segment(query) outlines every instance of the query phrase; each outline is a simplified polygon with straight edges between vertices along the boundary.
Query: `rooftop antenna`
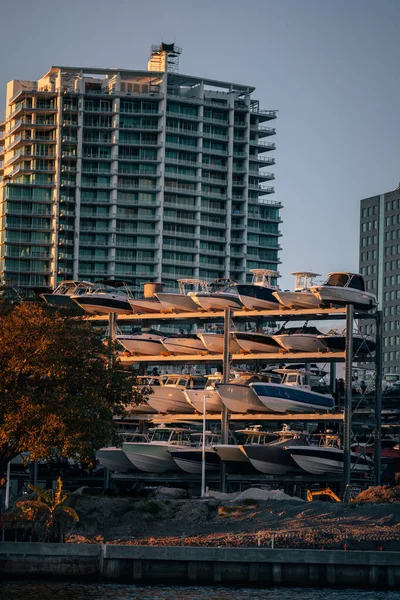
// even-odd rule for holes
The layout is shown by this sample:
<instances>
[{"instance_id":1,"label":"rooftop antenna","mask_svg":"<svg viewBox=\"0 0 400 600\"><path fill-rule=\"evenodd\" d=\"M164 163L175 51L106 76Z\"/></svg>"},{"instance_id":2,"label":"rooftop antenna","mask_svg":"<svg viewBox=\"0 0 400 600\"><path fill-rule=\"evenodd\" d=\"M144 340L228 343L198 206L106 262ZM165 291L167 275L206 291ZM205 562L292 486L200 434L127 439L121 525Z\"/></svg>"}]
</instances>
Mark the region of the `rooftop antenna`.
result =
<instances>
[{"instance_id":1,"label":"rooftop antenna","mask_svg":"<svg viewBox=\"0 0 400 600\"><path fill-rule=\"evenodd\" d=\"M148 64L148 70L153 71L175 73L179 73L179 57L182 52L182 49L176 46L174 42L169 44L163 42L160 44L151 46L151 55Z\"/></svg>"}]
</instances>

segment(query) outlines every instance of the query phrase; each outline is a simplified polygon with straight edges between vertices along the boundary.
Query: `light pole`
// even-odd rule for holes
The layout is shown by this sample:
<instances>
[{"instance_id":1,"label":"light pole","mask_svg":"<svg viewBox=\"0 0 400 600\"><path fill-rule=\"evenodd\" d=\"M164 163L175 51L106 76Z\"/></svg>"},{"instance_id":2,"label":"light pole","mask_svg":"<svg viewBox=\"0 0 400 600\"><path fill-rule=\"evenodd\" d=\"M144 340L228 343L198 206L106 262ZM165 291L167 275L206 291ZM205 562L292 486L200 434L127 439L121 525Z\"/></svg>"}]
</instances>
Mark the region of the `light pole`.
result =
<instances>
[{"instance_id":1,"label":"light pole","mask_svg":"<svg viewBox=\"0 0 400 600\"><path fill-rule=\"evenodd\" d=\"M202 446L202 469L201 492L201 496L204 497L205 495L205 473L206 461L205 450L206 428L206 410L207 412L206 401L212 398L212 396L208 394L204 394L203 399L203 423Z\"/></svg>"}]
</instances>

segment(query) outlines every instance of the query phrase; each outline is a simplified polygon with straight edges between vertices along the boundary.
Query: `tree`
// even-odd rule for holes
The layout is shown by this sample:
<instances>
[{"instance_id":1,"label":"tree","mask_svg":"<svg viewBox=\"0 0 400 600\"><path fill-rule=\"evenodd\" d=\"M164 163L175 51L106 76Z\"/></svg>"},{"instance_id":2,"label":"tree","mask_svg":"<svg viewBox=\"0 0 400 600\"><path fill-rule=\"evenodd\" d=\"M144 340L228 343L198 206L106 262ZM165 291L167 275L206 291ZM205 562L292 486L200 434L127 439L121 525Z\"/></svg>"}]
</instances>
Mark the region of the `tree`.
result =
<instances>
[{"instance_id":1,"label":"tree","mask_svg":"<svg viewBox=\"0 0 400 600\"><path fill-rule=\"evenodd\" d=\"M37 486L29 484L29 488L37 494L37 498L18 501L16 504L28 520L39 520L44 517L44 529L41 537L41 541L50 541L55 538L62 516L67 515L72 518L74 522L79 522L79 517L73 508L64 504L68 494L62 494L62 479L58 477L55 490L45 490Z\"/></svg>"},{"instance_id":2,"label":"tree","mask_svg":"<svg viewBox=\"0 0 400 600\"><path fill-rule=\"evenodd\" d=\"M29 452L32 460L44 460L57 455L91 464L96 450L104 445L115 442L115 429L113 415L124 414L124 406L130 403L143 401L150 390L132 391L137 382L134 373L122 370L114 347L104 344L100 333L87 321L55 310L45 305L26 302L13 307L11 311L0 316L0 474L4 472L7 462L22 452Z\"/></svg>"}]
</instances>

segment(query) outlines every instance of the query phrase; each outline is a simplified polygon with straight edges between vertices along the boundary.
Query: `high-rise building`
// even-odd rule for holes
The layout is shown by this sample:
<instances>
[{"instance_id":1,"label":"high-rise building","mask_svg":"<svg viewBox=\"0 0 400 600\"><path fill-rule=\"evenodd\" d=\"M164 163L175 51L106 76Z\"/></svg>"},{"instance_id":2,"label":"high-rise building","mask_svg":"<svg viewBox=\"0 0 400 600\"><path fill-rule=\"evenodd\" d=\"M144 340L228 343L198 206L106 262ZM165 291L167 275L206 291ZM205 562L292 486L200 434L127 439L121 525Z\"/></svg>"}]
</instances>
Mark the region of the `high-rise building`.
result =
<instances>
[{"instance_id":1,"label":"high-rise building","mask_svg":"<svg viewBox=\"0 0 400 600\"><path fill-rule=\"evenodd\" d=\"M153 46L147 71L53 66L39 81L14 80L8 83L5 120L0 126L0 176L0 276L21 287L54 286L61 280L113 278L139 282L158 280L173 288L176 278L196 277L211 279L229 277L244 282L250 268L278 269L281 203L269 199L275 190L267 183L275 177L268 169L276 162L270 155L276 145L269 140L276 130L267 124L276 118L276 110L260 110L259 101L253 98L255 87L179 74L178 67L180 49L173 45Z\"/></svg>"},{"instance_id":2,"label":"high-rise building","mask_svg":"<svg viewBox=\"0 0 400 600\"><path fill-rule=\"evenodd\" d=\"M378 308L383 311L383 368L385 373L400 373L400 189L361 200L360 211L360 273L364 276L366 283L366 289L376 294L378 301Z\"/></svg>"}]
</instances>

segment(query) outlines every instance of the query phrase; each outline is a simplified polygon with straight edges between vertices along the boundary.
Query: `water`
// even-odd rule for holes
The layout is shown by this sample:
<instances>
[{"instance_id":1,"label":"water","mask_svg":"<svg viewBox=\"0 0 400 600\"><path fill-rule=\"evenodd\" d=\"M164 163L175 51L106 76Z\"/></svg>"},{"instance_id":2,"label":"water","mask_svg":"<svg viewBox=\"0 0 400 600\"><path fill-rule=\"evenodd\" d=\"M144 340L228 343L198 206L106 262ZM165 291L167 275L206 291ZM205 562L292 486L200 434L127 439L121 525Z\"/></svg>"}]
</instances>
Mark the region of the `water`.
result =
<instances>
[{"instance_id":1,"label":"water","mask_svg":"<svg viewBox=\"0 0 400 600\"><path fill-rule=\"evenodd\" d=\"M311 588L272 588L268 589L217 587L197 587L157 586L141 587L133 585L93 584L77 584L53 582L38 582L0 582L0 600L348 600L400 600L400 592L392 591L379 591L347 589Z\"/></svg>"}]
</instances>

